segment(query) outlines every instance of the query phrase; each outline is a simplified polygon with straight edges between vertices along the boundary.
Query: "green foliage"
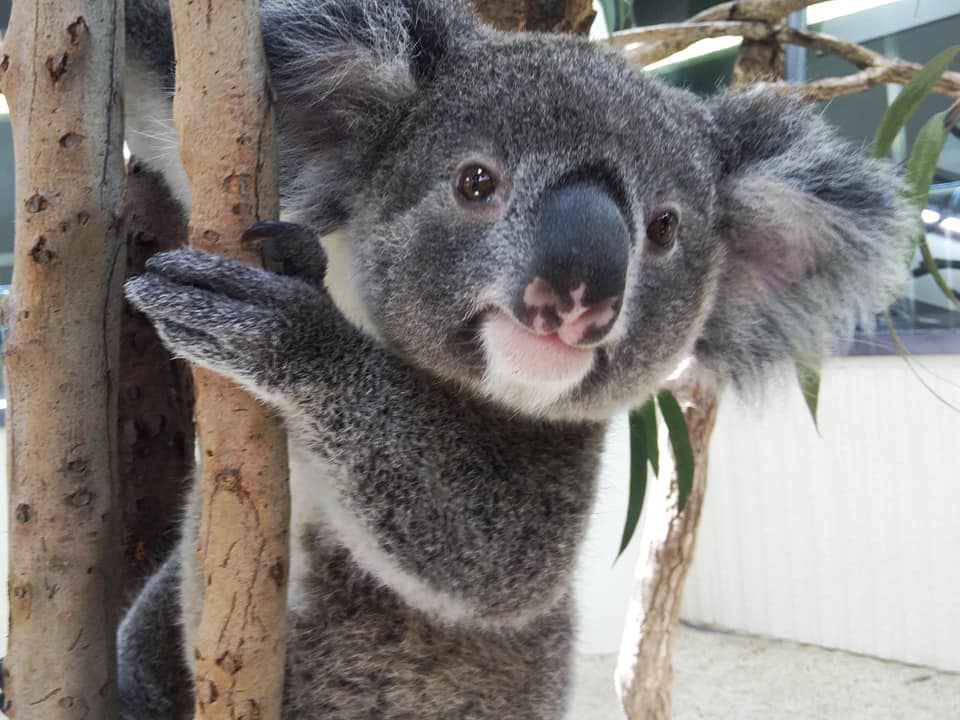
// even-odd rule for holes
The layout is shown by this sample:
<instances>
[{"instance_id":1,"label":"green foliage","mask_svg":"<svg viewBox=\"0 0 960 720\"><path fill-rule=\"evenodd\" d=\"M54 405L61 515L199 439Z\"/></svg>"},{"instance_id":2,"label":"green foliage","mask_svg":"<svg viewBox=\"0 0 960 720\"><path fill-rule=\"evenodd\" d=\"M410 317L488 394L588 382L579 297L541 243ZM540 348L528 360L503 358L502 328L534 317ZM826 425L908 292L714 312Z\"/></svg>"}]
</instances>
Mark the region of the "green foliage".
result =
<instances>
[{"instance_id":1,"label":"green foliage","mask_svg":"<svg viewBox=\"0 0 960 720\"><path fill-rule=\"evenodd\" d=\"M895 138L949 66L960 51L960 45L946 49L937 55L909 82L902 89L883 117L874 138L873 153L874 157L886 157L890 154Z\"/></svg>"},{"instance_id":2,"label":"green foliage","mask_svg":"<svg viewBox=\"0 0 960 720\"><path fill-rule=\"evenodd\" d=\"M669 437L674 457L678 486L678 514L684 510L693 485L694 459L687 425L681 409L675 397L669 391L663 390L657 396L658 405L668 430Z\"/></svg>"},{"instance_id":3,"label":"green foliage","mask_svg":"<svg viewBox=\"0 0 960 720\"><path fill-rule=\"evenodd\" d=\"M940 112L929 118L920 131L916 140L905 172L903 193L920 212L926 207L929 195L930 186L934 179L938 161L946 142L949 132L946 112ZM960 303L949 284L938 268L928 245L925 232L920 228L910 252L911 259L916 247L919 247L926 268L942 293L960 310Z\"/></svg>"},{"instance_id":4,"label":"green foliage","mask_svg":"<svg viewBox=\"0 0 960 720\"><path fill-rule=\"evenodd\" d=\"M650 447L657 448L654 400L651 398L641 409L632 411L629 417L630 439L630 467L629 492L626 518L620 546L617 556L618 559L627 547L634 534L640 518L647 484ZM654 440L651 446L648 439L649 435L647 415L651 412L654 416L653 430Z\"/></svg>"},{"instance_id":5,"label":"green foliage","mask_svg":"<svg viewBox=\"0 0 960 720\"><path fill-rule=\"evenodd\" d=\"M652 396L649 401L643 405L640 410L643 427L643 431L646 435L646 444L649 461L655 475L659 473L659 449L657 431L656 403Z\"/></svg>"},{"instance_id":6,"label":"green foliage","mask_svg":"<svg viewBox=\"0 0 960 720\"><path fill-rule=\"evenodd\" d=\"M621 555L629 544L635 532L641 515L649 472L648 465L652 467L654 474L659 474L659 449L657 433L657 407L667 427L673 455L678 487L678 513L683 511L693 486L694 459L687 425L679 404L671 392L663 390L655 398L651 398L641 407L631 412L629 418L630 440L630 484L626 518L619 551L617 557Z\"/></svg>"},{"instance_id":7,"label":"green foliage","mask_svg":"<svg viewBox=\"0 0 960 720\"><path fill-rule=\"evenodd\" d=\"M611 34L616 31L624 29L634 24L633 11L633 6L631 0L601 0L601 4L603 8L608 32Z\"/></svg>"},{"instance_id":8,"label":"green foliage","mask_svg":"<svg viewBox=\"0 0 960 720\"><path fill-rule=\"evenodd\" d=\"M883 158L889 155L896 137L940 78L960 52L960 44L938 54L903 87L882 118L874 139L872 150L874 157ZM937 113L924 124L913 146L904 176L903 194L917 209L918 213L926 207L930 188L951 124L957 120L946 113ZM960 302L937 266L929 248L920 218L918 216L916 233L904 262L909 265L918 247L926 267L938 287L953 304L960 309ZM796 375L814 423L819 433L817 416L820 385L819 367L802 358L796 358ZM897 347L902 347L887 314L888 328Z\"/></svg>"},{"instance_id":9,"label":"green foliage","mask_svg":"<svg viewBox=\"0 0 960 720\"><path fill-rule=\"evenodd\" d=\"M797 359L795 363L798 381L813 422L819 435L818 412L819 395L821 382L820 369L820 362L811 360Z\"/></svg>"}]
</instances>

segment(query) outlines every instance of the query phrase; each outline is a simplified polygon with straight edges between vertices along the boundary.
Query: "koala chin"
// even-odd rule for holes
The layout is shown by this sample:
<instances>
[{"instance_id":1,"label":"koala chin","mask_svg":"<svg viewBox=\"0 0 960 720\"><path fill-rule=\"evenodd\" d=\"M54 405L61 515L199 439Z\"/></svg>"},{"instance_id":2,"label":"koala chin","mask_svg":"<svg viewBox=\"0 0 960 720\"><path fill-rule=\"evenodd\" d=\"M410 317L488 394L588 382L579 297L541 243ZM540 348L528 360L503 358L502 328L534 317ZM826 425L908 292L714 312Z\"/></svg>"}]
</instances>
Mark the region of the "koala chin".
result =
<instances>
[{"instance_id":1,"label":"koala chin","mask_svg":"<svg viewBox=\"0 0 960 720\"><path fill-rule=\"evenodd\" d=\"M187 249L156 256L126 290L130 303L148 315L173 353L230 377L277 410L286 422L292 461L291 624L284 719L558 720L566 712L573 630L572 573L592 506L606 425L613 414L642 403L686 357L745 389L797 356L820 357L858 321L883 308L904 279L903 248L916 219L901 198L894 170L845 143L801 101L782 92L756 90L702 99L633 70L619 55L574 37L501 33L481 24L463 4L447 0L264 0L261 11L264 42L277 99L283 221L257 227L285 274L271 273ZM190 693L193 639L204 589L194 555L198 510L195 490L185 511L181 549L149 580L119 631L122 719L170 719L179 697ZM170 123L174 62L169 15L163 0L127 0L127 139L134 153L162 172L184 205L190 202Z\"/></svg>"}]
</instances>

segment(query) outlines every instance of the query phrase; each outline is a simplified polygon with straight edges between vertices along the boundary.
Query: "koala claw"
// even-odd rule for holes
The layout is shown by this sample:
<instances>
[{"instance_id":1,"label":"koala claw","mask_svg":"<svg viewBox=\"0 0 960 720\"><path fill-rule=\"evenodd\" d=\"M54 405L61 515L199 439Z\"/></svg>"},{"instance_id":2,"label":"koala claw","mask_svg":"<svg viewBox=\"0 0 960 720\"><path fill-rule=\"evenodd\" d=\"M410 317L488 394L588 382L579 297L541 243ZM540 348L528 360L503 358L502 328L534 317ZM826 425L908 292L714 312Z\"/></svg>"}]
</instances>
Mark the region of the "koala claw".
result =
<instances>
[{"instance_id":1,"label":"koala claw","mask_svg":"<svg viewBox=\"0 0 960 720\"><path fill-rule=\"evenodd\" d=\"M304 226L292 223L273 221L263 221L253 225L245 231L241 239L242 242L259 241L263 262L266 269L277 274L299 278L316 286L322 286L326 271L326 256L314 232Z\"/></svg>"}]
</instances>

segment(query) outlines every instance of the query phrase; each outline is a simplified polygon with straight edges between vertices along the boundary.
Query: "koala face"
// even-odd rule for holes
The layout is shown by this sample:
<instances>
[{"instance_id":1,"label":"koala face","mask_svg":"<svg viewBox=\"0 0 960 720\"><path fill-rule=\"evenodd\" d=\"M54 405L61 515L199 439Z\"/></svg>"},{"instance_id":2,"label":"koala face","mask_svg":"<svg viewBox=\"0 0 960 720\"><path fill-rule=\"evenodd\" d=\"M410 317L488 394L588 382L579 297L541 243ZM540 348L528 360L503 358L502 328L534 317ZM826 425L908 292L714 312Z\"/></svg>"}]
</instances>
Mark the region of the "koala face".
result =
<instances>
[{"instance_id":1,"label":"koala face","mask_svg":"<svg viewBox=\"0 0 960 720\"><path fill-rule=\"evenodd\" d=\"M466 43L442 57L428 91L417 97L374 165L369 186L358 196L357 211L348 228L352 266L364 305L382 339L412 362L525 412L606 413L623 405L625 387L632 399L660 381L691 348L704 323L721 249L711 230L716 215L712 159L690 153L683 121L703 124L702 109L688 96L668 90L631 71L618 58L581 43L540 37L499 37Z\"/></svg>"},{"instance_id":2,"label":"koala face","mask_svg":"<svg viewBox=\"0 0 960 720\"><path fill-rule=\"evenodd\" d=\"M882 306L902 272L896 266L897 233L905 218L889 170L846 148L799 102L769 93L723 97L709 103L638 73L613 54L571 37L500 34L480 26L454 3L361 3L367 14L330 18L302 32L313 35L315 86L288 78L280 59L297 56L289 30L267 33L287 153L288 208L295 220L338 233L328 243L331 288L373 334L413 364L517 411L554 417L601 418L642 401L685 356L696 353L713 368L740 380L784 358L822 354L836 322ZM386 38L377 30L388 20L405 29ZM349 64L324 86L336 57ZM311 67L300 53L297 68Z\"/></svg>"}]
</instances>

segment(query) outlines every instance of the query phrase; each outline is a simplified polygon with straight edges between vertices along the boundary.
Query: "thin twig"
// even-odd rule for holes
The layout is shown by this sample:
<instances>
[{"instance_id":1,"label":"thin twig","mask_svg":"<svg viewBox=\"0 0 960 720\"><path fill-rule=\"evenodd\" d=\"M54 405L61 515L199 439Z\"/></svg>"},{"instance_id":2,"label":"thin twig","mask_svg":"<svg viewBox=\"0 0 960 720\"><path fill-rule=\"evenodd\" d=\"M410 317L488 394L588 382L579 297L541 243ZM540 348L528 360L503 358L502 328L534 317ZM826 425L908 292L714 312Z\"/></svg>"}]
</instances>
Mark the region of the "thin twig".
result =
<instances>
[{"instance_id":1,"label":"thin twig","mask_svg":"<svg viewBox=\"0 0 960 720\"><path fill-rule=\"evenodd\" d=\"M850 62L861 70L846 76L825 78L800 85L781 83L771 83L785 91L798 92L812 101L821 101L866 91L875 86L890 83L903 84L909 82L923 66L919 64L886 56L854 43L828 35L790 28L778 22L772 23L761 21L712 21L664 24L615 33L608 42L614 46L624 48L624 55L631 62L641 66L645 66L668 57L703 39L727 36L739 36L751 40L768 40L782 44L793 44L834 54ZM932 88L932 92L951 97L960 97L960 72L947 71Z\"/></svg>"}]
</instances>

